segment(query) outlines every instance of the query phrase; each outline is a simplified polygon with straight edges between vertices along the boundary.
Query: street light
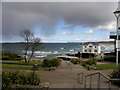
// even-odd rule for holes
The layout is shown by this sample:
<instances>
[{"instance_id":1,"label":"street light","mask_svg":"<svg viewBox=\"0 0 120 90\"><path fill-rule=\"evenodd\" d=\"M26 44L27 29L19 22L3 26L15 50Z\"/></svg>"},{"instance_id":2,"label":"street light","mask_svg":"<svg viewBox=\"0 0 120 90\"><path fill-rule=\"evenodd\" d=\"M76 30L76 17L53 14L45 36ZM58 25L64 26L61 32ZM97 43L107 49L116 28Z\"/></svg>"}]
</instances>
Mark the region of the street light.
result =
<instances>
[{"instance_id":1,"label":"street light","mask_svg":"<svg viewBox=\"0 0 120 90\"><path fill-rule=\"evenodd\" d=\"M119 49L119 43L118 45L119 41L118 43L119 38L118 34L119 30L118 32L119 28L118 30L118 23L120 22L118 22L120 15L120 11L116 10L118 11L113 12L117 20L117 23L116 28L117 32L116 45L116 68L118 68L118 58L119 60L118 56L119 52L118 47Z\"/></svg>"}]
</instances>

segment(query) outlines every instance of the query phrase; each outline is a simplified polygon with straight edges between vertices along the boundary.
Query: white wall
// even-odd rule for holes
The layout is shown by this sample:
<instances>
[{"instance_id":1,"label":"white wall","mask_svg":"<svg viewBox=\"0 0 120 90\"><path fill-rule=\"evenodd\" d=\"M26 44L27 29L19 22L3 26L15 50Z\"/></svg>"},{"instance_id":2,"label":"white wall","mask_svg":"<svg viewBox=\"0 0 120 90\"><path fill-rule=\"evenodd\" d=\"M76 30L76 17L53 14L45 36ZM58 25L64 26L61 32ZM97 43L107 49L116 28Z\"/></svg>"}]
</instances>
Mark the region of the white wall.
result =
<instances>
[{"instance_id":1,"label":"white wall","mask_svg":"<svg viewBox=\"0 0 120 90\"><path fill-rule=\"evenodd\" d=\"M101 46L91 44L87 44L89 45L83 45L83 47L82 51L85 53L90 53L89 50L91 49L91 54L92 53L101 53ZM88 46L92 46L90 49L90 47ZM87 52L84 51L87 50ZM97 52L94 51L97 50ZM94 47L96 46L96 48ZM86 49L85 47L86 46Z\"/></svg>"}]
</instances>

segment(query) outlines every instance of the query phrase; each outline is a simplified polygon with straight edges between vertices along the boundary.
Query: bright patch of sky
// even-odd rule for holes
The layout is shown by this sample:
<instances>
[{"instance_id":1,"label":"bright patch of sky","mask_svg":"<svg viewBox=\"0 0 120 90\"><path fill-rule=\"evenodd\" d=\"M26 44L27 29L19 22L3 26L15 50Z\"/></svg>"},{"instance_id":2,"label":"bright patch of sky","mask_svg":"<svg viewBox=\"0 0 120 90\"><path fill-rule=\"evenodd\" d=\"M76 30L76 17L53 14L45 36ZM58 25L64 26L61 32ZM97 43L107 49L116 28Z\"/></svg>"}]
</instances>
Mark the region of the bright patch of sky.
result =
<instances>
[{"instance_id":1,"label":"bright patch of sky","mask_svg":"<svg viewBox=\"0 0 120 90\"><path fill-rule=\"evenodd\" d=\"M77 42L92 41L104 41L108 40L106 41L110 40L109 38L109 34L111 32L107 30L102 30L87 28L81 26L77 26L72 30L70 30L63 27L65 27L70 26L66 24L65 25L64 20L60 20L58 23L58 25L56 27L56 33L53 35L49 37L48 37L42 33L41 34L41 29L40 25L37 25L33 28L32 28L35 33L35 34L37 37L41 37L42 41L45 42Z\"/></svg>"}]
</instances>

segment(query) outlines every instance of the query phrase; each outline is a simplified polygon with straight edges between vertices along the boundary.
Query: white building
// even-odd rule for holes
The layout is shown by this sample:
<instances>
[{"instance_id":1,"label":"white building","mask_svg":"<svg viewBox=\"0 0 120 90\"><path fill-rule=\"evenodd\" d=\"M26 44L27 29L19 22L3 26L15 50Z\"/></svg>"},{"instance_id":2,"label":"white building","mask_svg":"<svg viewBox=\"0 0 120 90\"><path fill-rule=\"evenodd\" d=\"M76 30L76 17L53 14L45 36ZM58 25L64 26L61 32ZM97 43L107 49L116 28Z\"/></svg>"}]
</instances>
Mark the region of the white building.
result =
<instances>
[{"instance_id":1,"label":"white building","mask_svg":"<svg viewBox=\"0 0 120 90\"><path fill-rule=\"evenodd\" d=\"M99 44L93 43L84 43L82 47L83 47L82 50L83 53L101 53L101 46Z\"/></svg>"}]
</instances>

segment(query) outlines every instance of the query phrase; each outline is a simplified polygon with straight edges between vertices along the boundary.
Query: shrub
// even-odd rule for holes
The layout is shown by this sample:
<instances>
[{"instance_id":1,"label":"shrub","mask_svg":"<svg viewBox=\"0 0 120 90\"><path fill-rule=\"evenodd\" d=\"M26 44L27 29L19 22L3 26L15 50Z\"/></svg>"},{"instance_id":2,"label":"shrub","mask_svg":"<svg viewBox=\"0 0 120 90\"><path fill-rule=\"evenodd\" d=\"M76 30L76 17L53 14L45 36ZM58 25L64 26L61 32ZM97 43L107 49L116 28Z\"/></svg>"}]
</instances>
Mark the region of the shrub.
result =
<instances>
[{"instance_id":1,"label":"shrub","mask_svg":"<svg viewBox=\"0 0 120 90\"><path fill-rule=\"evenodd\" d=\"M106 56L102 59L105 61L117 62L116 61L116 60L115 56Z\"/></svg>"},{"instance_id":2,"label":"shrub","mask_svg":"<svg viewBox=\"0 0 120 90\"><path fill-rule=\"evenodd\" d=\"M51 61L52 66L55 67L59 66L60 64L60 59L58 58L53 58Z\"/></svg>"},{"instance_id":3,"label":"shrub","mask_svg":"<svg viewBox=\"0 0 120 90\"><path fill-rule=\"evenodd\" d=\"M98 61L106 61L115 62L116 60L115 56L104 56L104 57L96 59Z\"/></svg>"},{"instance_id":4,"label":"shrub","mask_svg":"<svg viewBox=\"0 0 120 90\"><path fill-rule=\"evenodd\" d=\"M60 65L60 59L59 58L55 58L49 59L51 58L47 58L43 60L42 66L45 67L56 67Z\"/></svg>"},{"instance_id":5,"label":"shrub","mask_svg":"<svg viewBox=\"0 0 120 90\"><path fill-rule=\"evenodd\" d=\"M9 73L5 72L3 72L2 75L2 88L10 88L12 84L11 78L8 76L10 76Z\"/></svg>"},{"instance_id":6,"label":"shrub","mask_svg":"<svg viewBox=\"0 0 120 90\"><path fill-rule=\"evenodd\" d=\"M16 72L2 72L2 86L3 90L5 88L11 88L13 84L18 85L39 85L39 84L41 80L40 76L39 76L33 72L27 73L22 73L18 71Z\"/></svg>"},{"instance_id":7,"label":"shrub","mask_svg":"<svg viewBox=\"0 0 120 90\"><path fill-rule=\"evenodd\" d=\"M42 66L45 67L50 67L51 65L51 59L45 58L42 63Z\"/></svg>"},{"instance_id":8,"label":"shrub","mask_svg":"<svg viewBox=\"0 0 120 90\"><path fill-rule=\"evenodd\" d=\"M104 56L104 57L96 59L96 61L106 61L115 62L116 61L116 57L114 56Z\"/></svg>"},{"instance_id":9,"label":"shrub","mask_svg":"<svg viewBox=\"0 0 120 90\"><path fill-rule=\"evenodd\" d=\"M80 64L85 68L88 70L90 70L94 64L95 66L96 64L96 59L92 58L86 61L81 61Z\"/></svg>"},{"instance_id":10,"label":"shrub","mask_svg":"<svg viewBox=\"0 0 120 90\"><path fill-rule=\"evenodd\" d=\"M7 52L2 52L2 60L21 60L22 58L22 57L15 53Z\"/></svg>"},{"instance_id":11,"label":"shrub","mask_svg":"<svg viewBox=\"0 0 120 90\"><path fill-rule=\"evenodd\" d=\"M100 62L105 60L102 58L96 58L96 62Z\"/></svg>"},{"instance_id":12,"label":"shrub","mask_svg":"<svg viewBox=\"0 0 120 90\"><path fill-rule=\"evenodd\" d=\"M96 59L92 58L94 59L90 59L86 61L86 64L91 65L96 65Z\"/></svg>"},{"instance_id":13,"label":"shrub","mask_svg":"<svg viewBox=\"0 0 120 90\"><path fill-rule=\"evenodd\" d=\"M120 78L120 68L115 70L109 75L110 77L111 78ZM120 86L120 81L112 81L113 84Z\"/></svg>"},{"instance_id":14,"label":"shrub","mask_svg":"<svg viewBox=\"0 0 120 90\"><path fill-rule=\"evenodd\" d=\"M79 63L83 66L86 66L86 64L87 66L86 61L82 61Z\"/></svg>"},{"instance_id":15,"label":"shrub","mask_svg":"<svg viewBox=\"0 0 120 90\"><path fill-rule=\"evenodd\" d=\"M80 60L78 59L73 59L70 61L74 64L79 64L80 62Z\"/></svg>"}]
</instances>

